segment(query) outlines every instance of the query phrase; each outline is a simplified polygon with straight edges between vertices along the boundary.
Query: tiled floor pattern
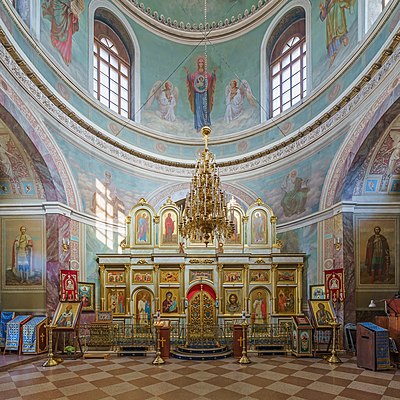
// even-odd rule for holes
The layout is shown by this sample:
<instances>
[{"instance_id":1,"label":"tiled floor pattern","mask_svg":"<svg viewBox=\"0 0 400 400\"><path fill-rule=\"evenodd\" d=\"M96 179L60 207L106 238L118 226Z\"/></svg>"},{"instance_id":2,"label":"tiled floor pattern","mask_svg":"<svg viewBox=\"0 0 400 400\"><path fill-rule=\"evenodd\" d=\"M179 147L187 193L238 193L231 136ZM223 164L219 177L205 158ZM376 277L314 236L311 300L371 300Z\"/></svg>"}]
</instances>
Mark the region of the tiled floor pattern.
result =
<instances>
[{"instance_id":1,"label":"tiled floor pattern","mask_svg":"<svg viewBox=\"0 0 400 400\"><path fill-rule=\"evenodd\" d=\"M203 399L232 400L242 399L279 400L289 399L294 400L304 399L323 400L338 399L383 400L400 399L400 370L376 372L357 368L355 358L348 359L343 357L343 364L332 365L321 359L285 357L253 357L250 365L242 366L233 358L208 362L184 361L170 358L165 365L159 366L152 365L152 357L139 358L123 357L110 358L106 360L70 360L50 369L42 367L43 360L5 372L0 372L0 400L16 399L45 400L50 399L93 400L98 399L139 400L152 399L175 400Z\"/></svg>"}]
</instances>

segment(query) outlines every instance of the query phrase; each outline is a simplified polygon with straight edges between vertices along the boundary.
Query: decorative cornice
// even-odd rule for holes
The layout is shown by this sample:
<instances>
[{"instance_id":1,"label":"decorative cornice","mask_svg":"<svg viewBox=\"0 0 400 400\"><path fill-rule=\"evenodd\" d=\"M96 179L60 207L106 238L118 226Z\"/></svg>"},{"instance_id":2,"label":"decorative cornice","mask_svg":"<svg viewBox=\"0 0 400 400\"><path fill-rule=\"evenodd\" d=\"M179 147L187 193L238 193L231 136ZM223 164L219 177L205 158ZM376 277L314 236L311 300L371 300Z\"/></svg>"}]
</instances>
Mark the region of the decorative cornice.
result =
<instances>
[{"instance_id":1,"label":"decorative cornice","mask_svg":"<svg viewBox=\"0 0 400 400\"><path fill-rule=\"evenodd\" d=\"M56 120L83 141L108 154L117 159L150 171L154 171L164 174L191 177L194 164L167 160L142 152L120 140L96 129L69 108L47 87L20 56L5 35L4 31L0 29L0 61L24 89ZM287 138L278 144L269 146L261 151L244 157L219 163L222 175L241 172L252 171L280 160L293 154L306 147L324 135L352 112L355 107L359 104L377 87L384 77L399 60L400 53L399 48L400 32L394 36L390 45L383 50L378 60L350 91L318 119L301 131L294 135Z\"/></svg>"},{"instance_id":2,"label":"decorative cornice","mask_svg":"<svg viewBox=\"0 0 400 400\"><path fill-rule=\"evenodd\" d=\"M134 20L156 34L164 36L171 40L187 43L197 43L203 39L205 30L207 31L207 38L215 43L219 41L228 40L237 35L245 33L248 29L252 28L265 21L267 13L279 8L279 7L288 0L259 0L248 9L246 9L241 13L227 17L224 20L207 22L205 25L202 23L193 23L174 20L161 14L157 11L145 6L145 4L136 0L120 0L120 2L126 9L131 11Z\"/></svg>"}]
</instances>

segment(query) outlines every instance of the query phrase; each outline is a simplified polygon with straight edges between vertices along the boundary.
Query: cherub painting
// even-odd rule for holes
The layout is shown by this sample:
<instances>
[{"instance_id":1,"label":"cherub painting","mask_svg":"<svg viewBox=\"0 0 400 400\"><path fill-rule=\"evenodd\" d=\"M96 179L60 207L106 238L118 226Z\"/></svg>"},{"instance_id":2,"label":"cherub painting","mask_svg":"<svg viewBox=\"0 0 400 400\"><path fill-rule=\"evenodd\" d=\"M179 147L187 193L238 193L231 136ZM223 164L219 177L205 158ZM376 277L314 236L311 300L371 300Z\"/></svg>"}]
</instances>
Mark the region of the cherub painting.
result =
<instances>
[{"instance_id":1,"label":"cherub painting","mask_svg":"<svg viewBox=\"0 0 400 400\"><path fill-rule=\"evenodd\" d=\"M149 100L146 107L150 109L155 99L159 107L155 113L162 119L173 123L176 119L175 111L178 99L178 88L174 87L170 81L161 82L163 81L156 81L152 87L149 94Z\"/></svg>"},{"instance_id":2,"label":"cherub painting","mask_svg":"<svg viewBox=\"0 0 400 400\"><path fill-rule=\"evenodd\" d=\"M245 100L246 98L251 107L256 106L256 102L251 90L249 83L245 80L240 80L240 83L238 79L232 79L226 87L225 91L226 105L226 109L224 119L225 122L228 123L238 118L242 114Z\"/></svg>"}]
</instances>

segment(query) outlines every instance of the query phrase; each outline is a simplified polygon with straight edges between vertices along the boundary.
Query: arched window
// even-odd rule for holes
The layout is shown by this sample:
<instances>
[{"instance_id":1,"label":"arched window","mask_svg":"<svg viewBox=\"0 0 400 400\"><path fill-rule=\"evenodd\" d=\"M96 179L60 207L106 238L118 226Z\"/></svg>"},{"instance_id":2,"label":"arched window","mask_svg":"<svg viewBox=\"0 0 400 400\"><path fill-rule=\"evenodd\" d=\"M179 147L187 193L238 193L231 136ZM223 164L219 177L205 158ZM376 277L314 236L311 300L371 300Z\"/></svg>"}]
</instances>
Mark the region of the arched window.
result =
<instances>
[{"instance_id":1,"label":"arched window","mask_svg":"<svg viewBox=\"0 0 400 400\"><path fill-rule=\"evenodd\" d=\"M390 0L370 0L366 2L360 2L361 7L365 8L364 12L365 16L364 23L365 27L364 28L364 32L367 32L379 17L382 12L384 9L388 4ZM362 13L359 14L362 15Z\"/></svg>"},{"instance_id":2,"label":"arched window","mask_svg":"<svg viewBox=\"0 0 400 400\"><path fill-rule=\"evenodd\" d=\"M94 37L93 92L95 97L102 103L114 111L125 117L130 118L130 102L131 62L128 51L120 38L111 27L99 20L95 20L94 27Z\"/></svg>"},{"instance_id":3,"label":"arched window","mask_svg":"<svg viewBox=\"0 0 400 400\"><path fill-rule=\"evenodd\" d=\"M15 9L27 27L30 27L31 11L31 0L8 0L8 1Z\"/></svg>"},{"instance_id":4,"label":"arched window","mask_svg":"<svg viewBox=\"0 0 400 400\"><path fill-rule=\"evenodd\" d=\"M306 94L306 47L305 28L304 19L294 23L288 28L283 33L276 42L271 54L270 63L270 115L274 117L298 103Z\"/></svg>"}]
</instances>

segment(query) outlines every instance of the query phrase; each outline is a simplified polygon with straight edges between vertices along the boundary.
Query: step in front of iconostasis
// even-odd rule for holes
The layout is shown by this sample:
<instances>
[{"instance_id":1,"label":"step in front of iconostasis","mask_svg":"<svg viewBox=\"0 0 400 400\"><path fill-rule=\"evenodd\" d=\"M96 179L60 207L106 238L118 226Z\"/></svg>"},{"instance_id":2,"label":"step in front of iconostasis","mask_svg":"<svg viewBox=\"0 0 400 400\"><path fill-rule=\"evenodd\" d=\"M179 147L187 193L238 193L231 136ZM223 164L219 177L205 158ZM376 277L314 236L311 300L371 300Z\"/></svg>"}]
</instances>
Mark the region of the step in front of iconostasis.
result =
<instances>
[{"instance_id":1,"label":"step in front of iconostasis","mask_svg":"<svg viewBox=\"0 0 400 400\"><path fill-rule=\"evenodd\" d=\"M259 345L255 346L255 351L257 352L259 356L268 355L286 355L286 350L284 345L274 344L266 344L264 345Z\"/></svg>"},{"instance_id":2,"label":"step in front of iconostasis","mask_svg":"<svg viewBox=\"0 0 400 400\"><path fill-rule=\"evenodd\" d=\"M213 360L227 358L232 356L232 352L227 346L213 347L199 348L201 347L194 347L178 346L176 349L171 351L171 356L175 358L190 360L200 360L198 361Z\"/></svg>"},{"instance_id":3,"label":"step in front of iconostasis","mask_svg":"<svg viewBox=\"0 0 400 400\"><path fill-rule=\"evenodd\" d=\"M120 356L146 356L147 353L149 349L149 347L144 345L136 345L134 346L120 346L118 352L117 350L117 355Z\"/></svg>"}]
</instances>

